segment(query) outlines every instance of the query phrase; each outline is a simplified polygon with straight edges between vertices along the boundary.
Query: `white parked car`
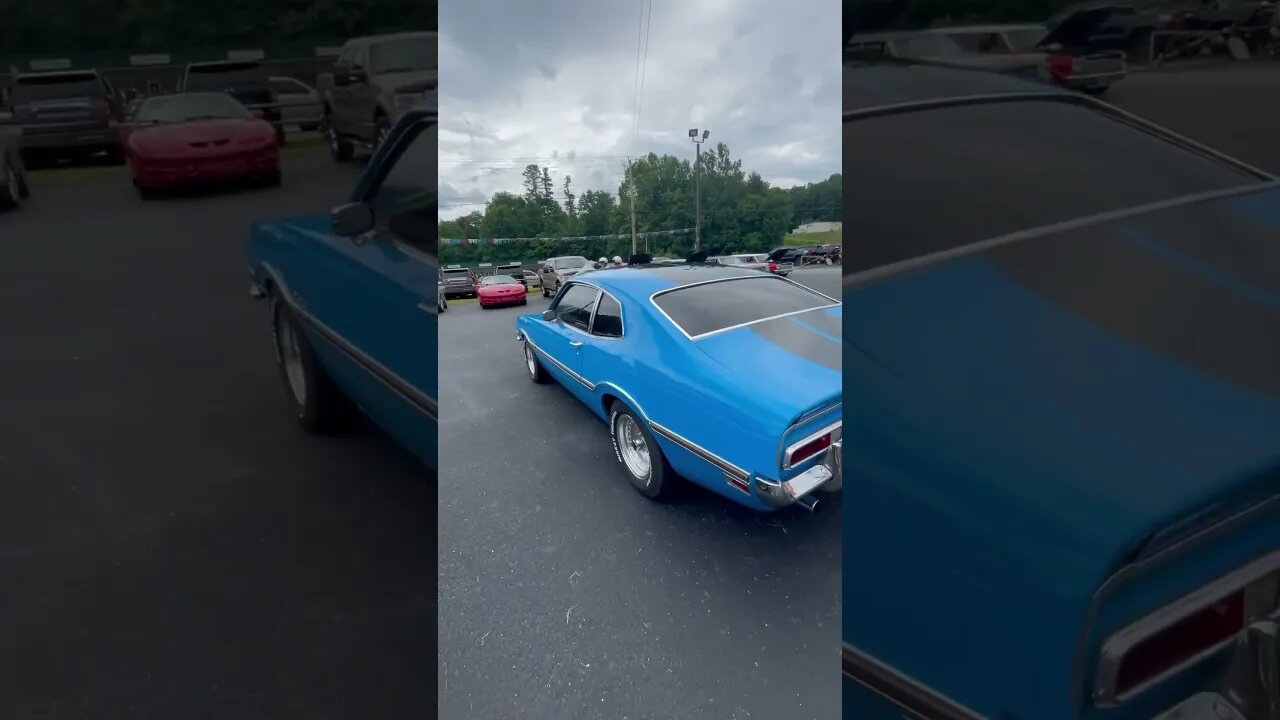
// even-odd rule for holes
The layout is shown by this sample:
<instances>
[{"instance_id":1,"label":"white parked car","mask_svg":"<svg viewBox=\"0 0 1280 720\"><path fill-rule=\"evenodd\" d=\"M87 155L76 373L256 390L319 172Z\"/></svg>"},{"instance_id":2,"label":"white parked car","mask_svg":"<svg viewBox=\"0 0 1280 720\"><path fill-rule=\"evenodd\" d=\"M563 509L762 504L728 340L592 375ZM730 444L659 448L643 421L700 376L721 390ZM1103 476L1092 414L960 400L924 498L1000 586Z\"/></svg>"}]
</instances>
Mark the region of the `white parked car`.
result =
<instances>
[{"instance_id":1,"label":"white parked car","mask_svg":"<svg viewBox=\"0 0 1280 720\"><path fill-rule=\"evenodd\" d=\"M295 125L306 131L313 131L317 129L323 117L323 105L316 90L296 78L275 76L269 79L273 90L281 107L282 122L287 125Z\"/></svg>"}]
</instances>

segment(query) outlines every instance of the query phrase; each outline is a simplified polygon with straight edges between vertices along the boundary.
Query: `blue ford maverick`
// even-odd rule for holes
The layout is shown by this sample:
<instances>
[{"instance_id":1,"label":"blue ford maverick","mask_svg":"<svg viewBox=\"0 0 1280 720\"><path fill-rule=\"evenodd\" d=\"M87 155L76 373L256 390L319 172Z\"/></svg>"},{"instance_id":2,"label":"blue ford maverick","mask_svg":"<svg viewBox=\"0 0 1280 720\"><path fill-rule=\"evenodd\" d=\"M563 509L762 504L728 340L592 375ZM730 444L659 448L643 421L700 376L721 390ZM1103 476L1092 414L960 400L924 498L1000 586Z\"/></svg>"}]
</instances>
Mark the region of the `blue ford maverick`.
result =
<instances>
[{"instance_id":1,"label":"blue ford maverick","mask_svg":"<svg viewBox=\"0 0 1280 720\"><path fill-rule=\"evenodd\" d=\"M628 482L649 499L663 497L680 476L751 508L766 512L796 504L812 510L818 501L813 492L840 489L841 408L840 302L786 279L756 270L697 264L680 265L637 265L584 272L566 281L544 313L518 317L515 330L530 379L540 384L555 379L607 423L617 461Z\"/></svg>"},{"instance_id":2,"label":"blue ford maverick","mask_svg":"<svg viewBox=\"0 0 1280 720\"><path fill-rule=\"evenodd\" d=\"M845 258L844 396L851 412L850 484L843 493L843 666L846 718L1264 720L1280 719L1280 182L1273 176L1098 100L1014 79L937 66L851 63L845 67L845 193L856 247Z\"/></svg>"},{"instance_id":3,"label":"blue ford maverick","mask_svg":"<svg viewBox=\"0 0 1280 720\"><path fill-rule=\"evenodd\" d=\"M292 409L305 429L320 432L344 425L358 408L434 470L437 466L437 345L438 281L436 199L437 115L433 99L401 119L389 140L377 151L347 202L327 214L255 223L247 249L253 296L267 299L281 379Z\"/></svg>"}]
</instances>

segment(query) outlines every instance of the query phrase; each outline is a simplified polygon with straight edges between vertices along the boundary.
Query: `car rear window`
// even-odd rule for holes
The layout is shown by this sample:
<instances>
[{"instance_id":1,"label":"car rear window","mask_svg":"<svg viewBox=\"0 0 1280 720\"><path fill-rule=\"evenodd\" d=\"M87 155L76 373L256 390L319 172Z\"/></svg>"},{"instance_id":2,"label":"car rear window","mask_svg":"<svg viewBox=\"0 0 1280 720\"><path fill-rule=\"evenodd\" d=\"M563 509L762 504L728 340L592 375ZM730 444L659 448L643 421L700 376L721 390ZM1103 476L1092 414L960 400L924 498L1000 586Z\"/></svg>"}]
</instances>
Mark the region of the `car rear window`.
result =
<instances>
[{"instance_id":1,"label":"car rear window","mask_svg":"<svg viewBox=\"0 0 1280 720\"><path fill-rule=\"evenodd\" d=\"M846 273L865 270L963 246L1010 233L1148 203L1258 183L1256 178L1228 165L1183 148L1097 110L1061 101L1029 101L960 106L846 120L843 137L844 155L858 162L846 163L848 220L859 243L846 257Z\"/></svg>"},{"instance_id":2,"label":"car rear window","mask_svg":"<svg viewBox=\"0 0 1280 720\"><path fill-rule=\"evenodd\" d=\"M454 279L467 278L470 274L470 270L445 270L441 272L445 279Z\"/></svg>"},{"instance_id":3,"label":"car rear window","mask_svg":"<svg viewBox=\"0 0 1280 720\"><path fill-rule=\"evenodd\" d=\"M100 97L106 93L106 87L95 73L65 73L67 74L22 76L16 79L12 94L13 102L18 103L40 100L79 97Z\"/></svg>"},{"instance_id":4,"label":"car rear window","mask_svg":"<svg viewBox=\"0 0 1280 720\"><path fill-rule=\"evenodd\" d=\"M692 285L663 292L654 297L653 301L676 325L692 338L725 329L783 315L832 306L834 301L799 285L776 277L762 275L758 277L750 277Z\"/></svg>"}]
</instances>

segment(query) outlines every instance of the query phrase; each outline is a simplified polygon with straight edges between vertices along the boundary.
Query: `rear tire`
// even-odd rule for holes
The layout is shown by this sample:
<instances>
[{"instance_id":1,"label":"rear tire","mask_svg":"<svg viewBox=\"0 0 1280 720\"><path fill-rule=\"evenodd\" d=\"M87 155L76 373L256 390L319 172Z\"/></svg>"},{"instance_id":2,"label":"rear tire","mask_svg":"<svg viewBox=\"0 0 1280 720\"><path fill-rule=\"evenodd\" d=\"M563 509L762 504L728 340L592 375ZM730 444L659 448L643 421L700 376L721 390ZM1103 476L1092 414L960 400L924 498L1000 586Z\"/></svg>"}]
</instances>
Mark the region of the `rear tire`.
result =
<instances>
[{"instance_id":1,"label":"rear tire","mask_svg":"<svg viewBox=\"0 0 1280 720\"><path fill-rule=\"evenodd\" d=\"M352 143L342 137L334 126L332 115L326 115L324 126L331 156L335 162L345 162L350 160L354 153L354 147Z\"/></svg>"},{"instance_id":2,"label":"rear tire","mask_svg":"<svg viewBox=\"0 0 1280 720\"><path fill-rule=\"evenodd\" d=\"M677 477L645 423L623 402L615 401L610 408L609 428L615 456L628 482L642 495L652 500L661 500L669 497Z\"/></svg>"},{"instance_id":3,"label":"rear tire","mask_svg":"<svg viewBox=\"0 0 1280 720\"><path fill-rule=\"evenodd\" d=\"M354 413L354 407L325 373L315 356L309 341L293 311L277 298L271 297L272 329L278 370L288 399L298 423L306 430L313 433L327 433L348 427Z\"/></svg>"}]
</instances>

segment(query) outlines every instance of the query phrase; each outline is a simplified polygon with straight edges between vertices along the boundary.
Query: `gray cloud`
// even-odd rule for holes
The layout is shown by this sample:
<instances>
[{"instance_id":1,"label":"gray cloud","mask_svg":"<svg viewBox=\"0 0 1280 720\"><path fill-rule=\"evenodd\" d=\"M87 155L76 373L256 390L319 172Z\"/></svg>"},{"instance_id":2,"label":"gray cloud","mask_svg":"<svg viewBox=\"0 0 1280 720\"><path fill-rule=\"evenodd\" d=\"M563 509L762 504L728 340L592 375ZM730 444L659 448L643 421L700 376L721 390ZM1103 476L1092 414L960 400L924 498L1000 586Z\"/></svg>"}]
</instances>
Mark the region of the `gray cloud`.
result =
<instances>
[{"instance_id":1,"label":"gray cloud","mask_svg":"<svg viewBox=\"0 0 1280 720\"><path fill-rule=\"evenodd\" d=\"M618 190L625 156L668 153L692 159L689 127L710 128L710 144L723 141L746 168L779 185L818 181L840 170L841 4L836 0L681 0L653 0L637 128L637 32L649 4L567 0L535 3L517 0L471 0L441 4L440 164L441 216L452 217L482 208L481 203L498 190L520 192L520 171L530 162L549 167L558 187L567 173L573 176L576 189Z\"/></svg>"}]
</instances>

